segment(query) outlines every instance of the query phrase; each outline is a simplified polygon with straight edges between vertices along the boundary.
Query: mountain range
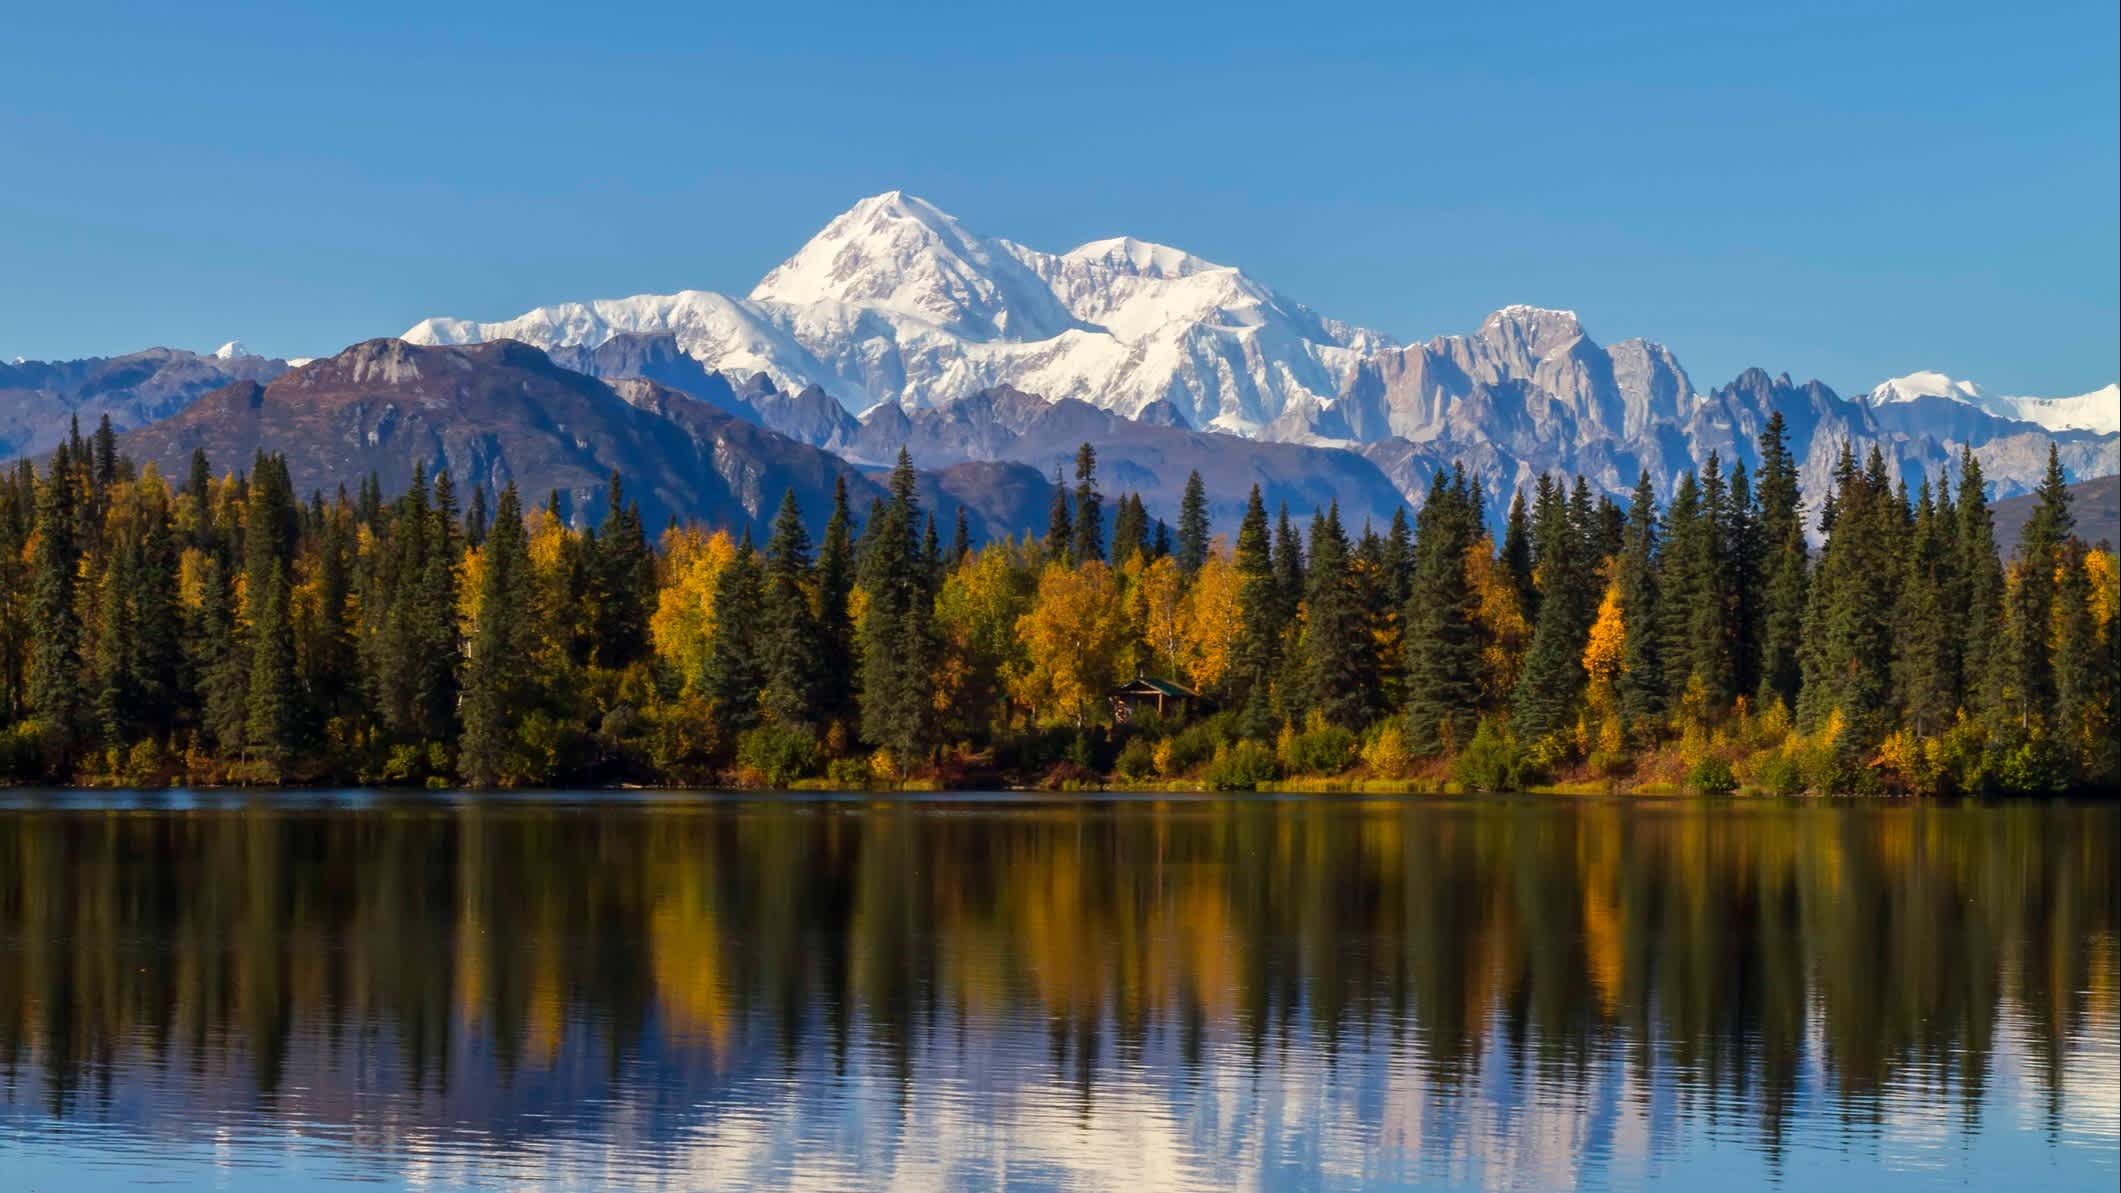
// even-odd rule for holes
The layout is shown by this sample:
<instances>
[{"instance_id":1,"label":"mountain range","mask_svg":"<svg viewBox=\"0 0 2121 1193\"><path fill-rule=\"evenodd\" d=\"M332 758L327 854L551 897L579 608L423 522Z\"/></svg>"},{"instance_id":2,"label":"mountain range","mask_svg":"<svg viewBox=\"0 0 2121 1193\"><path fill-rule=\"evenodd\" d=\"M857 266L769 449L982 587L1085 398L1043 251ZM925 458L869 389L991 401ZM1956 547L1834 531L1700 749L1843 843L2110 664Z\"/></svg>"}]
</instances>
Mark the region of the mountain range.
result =
<instances>
[{"instance_id":1,"label":"mountain range","mask_svg":"<svg viewBox=\"0 0 2121 1193\"><path fill-rule=\"evenodd\" d=\"M389 485L408 479L413 461L450 466L459 480L555 491L592 518L608 471L622 468L649 514L756 523L786 485L813 511L843 475L860 501L903 446L944 510L962 504L979 532L1042 527L1051 485L1083 441L1096 445L1107 491L1140 490L1154 512L1173 516L1186 474L1198 468L1226 526L1252 483L1297 513L1336 500L1351 521L1380 520L1423 494L1434 472L1459 461L1498 496L1545 472L1582 473L1603 491L1623 494L1646 469L1661 495L1713 450L1730 463L1756 464L1755 437L1776 412L1815 487L1843 446L1880 449L1901 476L1937 475L1967 446L1980 453L1998 499L2030 490L2054 444L2072 480L2121 473L2121 404L2114 386L2066 399L2003 397L1935 373L1910 373L1854 398L1758 368L1704 391L1667 346L1641 338L1601 346L1573 312L1518 305L1492 312L1473 332L1408 344L1322 316L1238 271L1170 247L1119 237L1054 254L975 234L927 201L892 191L856 203L739 299L704 291L555 305L496 323L436 318L315 362L263 360L232 342L209 356L163 348L91 361L0 364L0 456L39 453L107 413L135 455L173 466L201 446L221 465L242 466L257 449L287 451L299 483L329 488L375 469Z\"/></svg>"}]
</instances>

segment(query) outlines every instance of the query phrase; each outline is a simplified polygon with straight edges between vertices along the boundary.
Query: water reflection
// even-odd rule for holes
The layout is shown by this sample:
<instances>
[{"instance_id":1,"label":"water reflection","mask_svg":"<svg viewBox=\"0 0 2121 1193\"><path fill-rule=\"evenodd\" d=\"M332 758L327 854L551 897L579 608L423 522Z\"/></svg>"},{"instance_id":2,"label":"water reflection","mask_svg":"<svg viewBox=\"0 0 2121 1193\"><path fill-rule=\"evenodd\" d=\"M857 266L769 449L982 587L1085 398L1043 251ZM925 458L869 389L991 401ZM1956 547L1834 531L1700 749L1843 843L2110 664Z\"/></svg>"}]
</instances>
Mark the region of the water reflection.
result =
<instances>
[{"instance_id":1,"label":"water reflection","mask_svg":"<svg viewBox=\"0 0 2121 1193\"><path fill-rule=\"evenodd\" d=\"M620 804L457 803L0 812L0 1161L54 1181L215 1172L220 1182L381 1177L396 1184L837 1188L961 1184L1101 1188L1790 1184L2112 1186L2117 1166L2117 817L2113 808L1295 800L833 802L776 800Z\"/></svg>"}]
</instances>

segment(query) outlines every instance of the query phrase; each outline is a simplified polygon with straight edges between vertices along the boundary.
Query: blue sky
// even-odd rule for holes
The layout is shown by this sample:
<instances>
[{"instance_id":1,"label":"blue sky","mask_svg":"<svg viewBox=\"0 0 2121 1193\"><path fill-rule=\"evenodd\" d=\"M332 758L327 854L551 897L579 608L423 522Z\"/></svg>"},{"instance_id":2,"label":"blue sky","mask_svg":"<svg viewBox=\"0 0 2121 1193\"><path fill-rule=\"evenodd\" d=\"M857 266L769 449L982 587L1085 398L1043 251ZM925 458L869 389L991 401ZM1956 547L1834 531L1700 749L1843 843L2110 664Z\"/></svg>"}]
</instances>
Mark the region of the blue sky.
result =
<instances>
[{"instance_id":1,"label":"blue sky","mask_svg":"<svg viewBox=\"0 0 2121 1193\"><path fill-rule=\"evenodd\" d=\"M1410 5L737 5L279 6L24 3L0 23L0 356L68 357L164 343L204 350L235 336L272 355L319 354L437 313L499 319L546 302L695 287L740 292L858 196L898 187L929 198L979 231L1050 249L1126 232L1239 266L1321 311L1408 339L1470 329L1490 309L1513 300L1574 308L1602 341L1644 334L1671 344L1704 388L1753 363L1851 389L1918 368L1938 368L2007 393L2080 393L2116 377L2121 153L2114 0L2013 7L1948 2L1892 5Z\"/></svg>"}]
</instances>

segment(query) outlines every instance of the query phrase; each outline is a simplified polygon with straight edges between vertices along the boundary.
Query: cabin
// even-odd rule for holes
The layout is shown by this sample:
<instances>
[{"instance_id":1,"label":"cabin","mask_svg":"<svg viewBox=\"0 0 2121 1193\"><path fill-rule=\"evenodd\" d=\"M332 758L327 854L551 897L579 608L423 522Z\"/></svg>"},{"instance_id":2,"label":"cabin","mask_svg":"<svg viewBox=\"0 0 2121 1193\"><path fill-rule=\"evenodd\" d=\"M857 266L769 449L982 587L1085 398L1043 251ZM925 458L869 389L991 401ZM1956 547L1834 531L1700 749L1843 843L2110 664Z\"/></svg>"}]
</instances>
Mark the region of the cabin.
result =
<instances>
[{"instance_id":1,"label":"cabin","mask_svg":"<svg viewBox=\"0 0 2121 1193\"><path fill-rule=\"evenodd\" d=\"M1123 724L1131 720L1135 714L1145 708L1153 708L1159 718L1171 715L1187 716L1202 699L1199 693L1175 682L1138 675L1136 678L1114 689L1110 695L1115 722Z\"/></svg>"}]
</instances>

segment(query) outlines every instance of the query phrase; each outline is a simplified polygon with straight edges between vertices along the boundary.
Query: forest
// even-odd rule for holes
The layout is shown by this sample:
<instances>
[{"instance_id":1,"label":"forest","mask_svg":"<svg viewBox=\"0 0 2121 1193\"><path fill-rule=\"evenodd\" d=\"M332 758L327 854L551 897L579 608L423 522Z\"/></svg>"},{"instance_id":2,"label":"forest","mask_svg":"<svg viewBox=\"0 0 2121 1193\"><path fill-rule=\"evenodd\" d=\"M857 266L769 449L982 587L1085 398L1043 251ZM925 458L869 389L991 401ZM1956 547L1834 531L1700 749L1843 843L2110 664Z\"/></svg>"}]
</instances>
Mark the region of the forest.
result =
<instances>
[{"instance_id":1,"label":"forest","mask_svg":"<svg viewBox=\"0 0 2121 1193\"><path fill-rule=\"evenodd\" d=\"M302 498L277 456L222 475L200 454L176 483L120 455L109 422L0 478L0 778L10 782L113 785L303 784L1145 788L1967 794L2107 791L2116 783L2117 559L2077 536L2054 455L2020 542L2000 553L1977 457L1963 454L1956 475L1894 483L1881 456L1841 453L1820 509L1807 511L1780 414L1761 433L1755 474L1709 457L1660 509L1646 474L1625 506L1557 478L1512 495L1496 543L1484 491L1458 471L1438 472L1416 515L1356 530L1333 509L1268 513L1256 487L1235 534L1211 524L1197 474L1172 527L1129 492L1106 500L1087 444L1043 534L978 544L922 507L903 453L885 499L857 512L841 493L815 542L789 495L766 535L676 524L652 537L615 474L594 527L573 526L561 498L457 488L445 469L386 499L376 482ZM1163 713L1114 700L1119 686L1147 676L1190 694Z\"/></svg>"}]
</instances>

